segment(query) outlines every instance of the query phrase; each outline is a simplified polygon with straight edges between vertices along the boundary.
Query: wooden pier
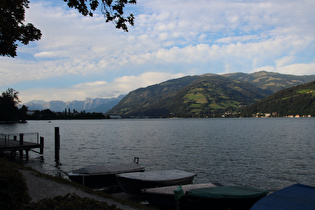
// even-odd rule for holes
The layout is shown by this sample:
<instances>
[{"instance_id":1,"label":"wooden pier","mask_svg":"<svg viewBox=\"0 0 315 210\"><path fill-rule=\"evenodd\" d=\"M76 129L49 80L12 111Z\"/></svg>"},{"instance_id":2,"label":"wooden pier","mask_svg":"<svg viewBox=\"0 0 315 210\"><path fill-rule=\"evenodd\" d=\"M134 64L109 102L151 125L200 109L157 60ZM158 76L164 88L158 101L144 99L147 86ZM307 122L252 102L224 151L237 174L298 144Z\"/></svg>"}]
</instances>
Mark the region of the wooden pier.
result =
<instances>
[{"instance_id":1,"label":"wooden pier","mask_svg":"<svg viewBox=\"0 0 315 210\"><path fill-rule=\"evenodd\" d=\"M43 154L44 148L44 138L42 137L40 137L40 141L39 143L35 143L29 142L24 141L24 134L19 134L19 139L18 141L17 136L13 136L13 139L8 138L12 135L6 135L2 134L0 138L0 153L7 152L11 152L11 154L14 158L16 156L16 152L19 151L20 157L21 158L23 158L23 151L25 151L26 156L25 156L28 161L29 155L29 151L31 150L38 153L41 154ZM32 150L37 148L41 149L40 150L39 152L37 151Z\"/></svg>"}]
</instances>

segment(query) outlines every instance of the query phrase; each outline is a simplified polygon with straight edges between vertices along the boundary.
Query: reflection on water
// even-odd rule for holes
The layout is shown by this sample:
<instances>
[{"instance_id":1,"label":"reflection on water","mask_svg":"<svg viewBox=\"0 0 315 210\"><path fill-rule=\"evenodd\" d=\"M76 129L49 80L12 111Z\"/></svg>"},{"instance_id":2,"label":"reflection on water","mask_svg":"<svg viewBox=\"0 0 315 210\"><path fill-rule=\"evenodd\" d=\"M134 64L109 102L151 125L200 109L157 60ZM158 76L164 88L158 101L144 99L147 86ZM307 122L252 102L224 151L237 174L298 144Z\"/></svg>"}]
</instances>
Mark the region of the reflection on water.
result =
<instances>
[{"instance_id":1,"label":"reflection on water","mask_svg":"<svg viewBox=\"0 0 315 210\"><path fill-rule=\"evenodd\" d=\"M314 127L315 118L288 119L284 118L275 118L271 119L157 119L135 120L91 120L53 121L49 123L45 121L31 121L26 124L6 125L0 125L0 133L39 132L45 139L45 147L43 159L37 154L31 153L30 165L38 170L52 174L61 174L62 171L69 172L74 169L88 165L127 162L132 161L134 157L140 157L140 164L145 166L146 170L161 169L179 169L197 173L194 183L217 182L223 184L233 184L264 188L273 191L298 182L304 184L315 185L315 144L313 136L315 135ZM57 168L54 159L54 127L59 127L61 138L60 163Z\"/></svg>"}]
</instances>

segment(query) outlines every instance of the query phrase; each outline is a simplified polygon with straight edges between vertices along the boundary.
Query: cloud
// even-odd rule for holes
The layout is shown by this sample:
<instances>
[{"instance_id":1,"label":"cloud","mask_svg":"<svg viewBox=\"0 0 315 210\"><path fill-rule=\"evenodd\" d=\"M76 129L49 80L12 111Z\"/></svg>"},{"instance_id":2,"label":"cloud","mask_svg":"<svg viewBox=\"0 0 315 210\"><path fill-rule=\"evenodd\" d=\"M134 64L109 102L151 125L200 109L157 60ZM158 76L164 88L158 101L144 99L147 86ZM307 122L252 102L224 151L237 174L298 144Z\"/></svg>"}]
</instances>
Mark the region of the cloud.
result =
<instances>
[{"instance_id":1,"label":"cloud","mask_svg":"<svg viewBox=\"0 0 315 210\"><path fill-rule=\"evenodd\" d=\"M283 74L305 75L314 75L315 63L294 63L296 64L292 64L277 66L278 67L270 66L265 66L254 69L252 72L261 71L277 72Z\"/></svg>"},{"instance_id":2,"label":"cloud","mask_svg":"<svg viewBox=\"0 0 315 210\"><path fill-rule=\"evenodd\" d=\"M89 74L100 70L104 72L113 69L121 70L132 63L136 65L161 64L196 63L216 60L223 64L228 61L232 67L234 62L239 63L239 58L245 58L244 63L254 59L256 64L267 62L272 63L289 53L294 53L301 50L314 41L314 36L303 36L298 32L302 30L310 35L315 25L310 21L305 21L304 17L311 11L305 7L311 3L307 1L305 6L297 2L288 2L258 1L250 2L220 1L171 1L161 0L157 2L139 2L140 11L147 11L136 16L136 26L131 28L130 33L122 33L113 29L112 25L105 24L102 15L92 18L80 16L76 11L67 11L62 7L54 7L41 3L34 4L37 14L41 21L39 26L46 32L40 46L43 51L34 54L35 58L52 58L60 56L53 64L58 65L52 67L64 74L85 73ZM301 20L305 24L291 24L297 22ZM61 67L58 59L63 59ZM300 14L304 10L308 12ZM297 11L292 9L297 7Z\"/></svg>"},{"instance_id":3,"label":"cloud","mask_svg":"<svg viewBox=\"0 0 315 210\"><path fill-rule=\"evenodd\" d=\"M302 63L296 63L294 64L277 67L277 71L278 73L287 74L303 75L307 75L314 74L315 68L315 63L308 63L310 64Z\"/></svg>"},{"instance_id":4,"label":"cloud","mask_svg":"<svg viewBox=\"0 0 315 210\"><path fill-rule=\"evenodd\" d=\"M46 51L48 52L43 52L35 53L34 56L36 58L51 58L64 57L63 53L61 52L63 51Z\"/></svg>"},{"instance_id":5,"label":"cloud","mask_svg":"<svg viewBox=\"0 0 315 210\"><path fill-rule=\"evenodd\" d=\"M281 58L277 60L276 61L276 66L279 67L277 68L282 67L290 63L294 62L294 59L296 59L292 56L286 56Z\"/></svg>"},{"instance_id":6,"label":"cloud","mask_svg":"<svg viewBox=\"0 0 315 210\"><path fill-rule=\"evenodd\" d=\"M75 88L83 88L96 87L103 86L107 84L107 82L105 81L96 81L94 82L90 82L78 84L73 86Z\"/></svg>"},{"instance_id":7,"label":"cloud","mask_svg":"<svg viewBox=\"0 0 315 210\"><path fill-rule=\"evenodd\" d=\"M226 37L219 39L218 39L214 42L221 43L233 43L242 42L242 43L250 41L255 41L261 38L256 35L246 35L244 36L238 36L230 37Z\"/></svg>"},{"instance_id":8,"label":"cloud","mask_svg":"<svg viewBox=\"0 0 315 210\"><path fill-rule=\"evenodd\" d=\"M115 29L114 25L106 22L101 14L95 14L94 18L81 16L77 11L68 8L64 2L34 0L27 11L26 19L40 29L43 34L42 39L27 46L19 46L17 58L0 58L0 83L2 89L12 86L19 87L18 92L27 94L26 98L47 97L67 99L77 97L81 99L88 96L105 97L125 93L135 88L172 78L176 75L235 72L242 72L246 73L265 68L269 70L281 73L300 74L314 74L313 64L315 59L315 26L313 9L315 5L315 1L305 0L298 1L284 0L273 1L269 0L241 1L225 0L220 1L208 0L198 0L194 1L180 0L139 1L136 5L131 7L136 17L135 26L130 28L128 33ZM46 81L50 81L51 86L55 83L54 89L45 85ZM40 95L42 90L47 91L48 95Z\"/></svg>"},{"instance_id":9,"label":"cloud","mask_svg":"<svg viewBox=\"0 0 315 210\"><path fill-rule=\"evenodd\" d=\"M160 83L167 80L182 77L186 75L180 74L174 74L155 72L147 72L137 76L127 76L119 77L110 82L104 81L98 81L82 83L74 85L70 87L60 88L51 88L31 89L19 91L20 93L20 98L24 104L32 100L38 100L38 99L46 101L57 100L67 101L78 100L84 100L87 98L109 98L116 97L122 94L126 94L138 88Z\"/></svg>"}]
</instances>

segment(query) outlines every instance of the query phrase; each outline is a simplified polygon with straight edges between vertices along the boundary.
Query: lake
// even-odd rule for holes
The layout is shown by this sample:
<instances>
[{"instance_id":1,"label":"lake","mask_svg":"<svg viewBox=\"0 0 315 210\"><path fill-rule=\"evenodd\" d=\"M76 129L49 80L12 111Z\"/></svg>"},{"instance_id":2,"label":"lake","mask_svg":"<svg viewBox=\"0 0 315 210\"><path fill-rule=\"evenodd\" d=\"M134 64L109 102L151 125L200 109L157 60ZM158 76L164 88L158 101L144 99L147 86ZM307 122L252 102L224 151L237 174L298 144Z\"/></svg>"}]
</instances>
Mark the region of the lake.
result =
<instances>
[{"instance_id":1,"label":"lake","mask_svg":"<svg viewBox=\"0 0 315 210\"><path fill-rule=\"evenodd\" d=\"M40 171L54 175L62 171L67 172L87 165L100 164L112 164L133 161L134 157L140 157L140 164L144 165L147 171L163 169L177 169L197 173L194 183L218 182L224 185L242 185L261 188L272 191L277 190L295 183L300 183L315 186L315 118L249 118L227 119L207 119L143 119L95 120L67 120L41 121L30 121L26 124L0 125L0 133L10 134L15 133L29 133L38 132L45 140L45 148L43 157L30 151L30 159L27 164ZM61 165L56 166L54 159L54 127L59 127L61 140L60 161Z\"/></svg>"}]
</instances>

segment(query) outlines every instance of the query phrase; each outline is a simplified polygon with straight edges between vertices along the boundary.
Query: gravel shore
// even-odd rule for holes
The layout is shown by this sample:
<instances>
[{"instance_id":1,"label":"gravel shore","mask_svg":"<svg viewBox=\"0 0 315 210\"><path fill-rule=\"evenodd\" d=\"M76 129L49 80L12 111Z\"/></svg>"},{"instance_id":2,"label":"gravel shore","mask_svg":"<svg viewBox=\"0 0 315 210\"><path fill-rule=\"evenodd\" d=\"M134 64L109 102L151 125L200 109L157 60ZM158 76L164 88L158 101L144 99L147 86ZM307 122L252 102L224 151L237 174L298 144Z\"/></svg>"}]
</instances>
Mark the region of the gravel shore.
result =
<instances>
[{"instance_id":1,"label":"gravel shore","mask_svg":"<svg viewBox=\"0 0 315 210\"><path fill-rule=\"evenodd\" d=\"M45 198L53 198L57 196L64 196L70 193L74 193L82 198L87 197L101 202L105 202L109 205L113 205L113 204L117 206L117 208L124 209L140 209L133 206L126 205L116 201L109 198L103 197L96 195L89 194L78 188L74 187L70 185L60 183L46 178L38 175L36 171L34 171L23 169L18 170L23 174L28 188L29 195L33 202L37 202Z\"/></svg>"}]
</instances>

